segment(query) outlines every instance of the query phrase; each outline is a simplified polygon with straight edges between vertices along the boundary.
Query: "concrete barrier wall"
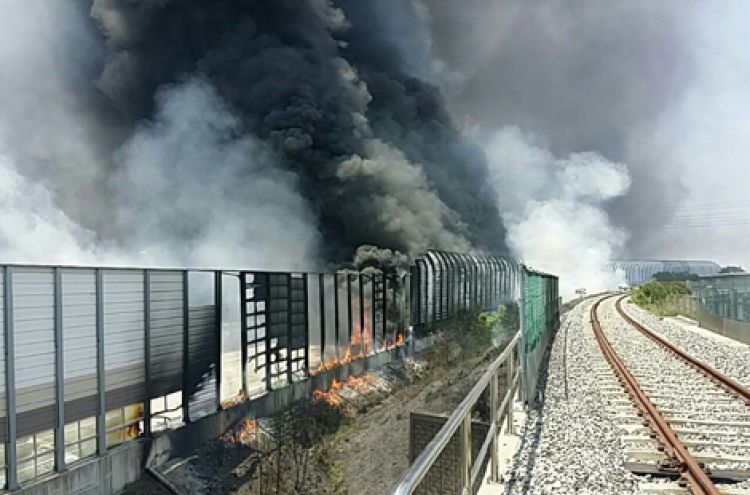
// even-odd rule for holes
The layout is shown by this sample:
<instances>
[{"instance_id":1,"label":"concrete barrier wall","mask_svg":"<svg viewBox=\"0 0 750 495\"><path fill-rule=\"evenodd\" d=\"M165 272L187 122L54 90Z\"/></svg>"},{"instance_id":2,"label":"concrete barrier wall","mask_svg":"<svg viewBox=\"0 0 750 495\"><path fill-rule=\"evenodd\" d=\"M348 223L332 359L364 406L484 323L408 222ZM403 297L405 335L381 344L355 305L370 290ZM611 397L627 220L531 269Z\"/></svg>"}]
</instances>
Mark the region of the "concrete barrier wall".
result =
<instances>
[{"instance_id":1,"label":"concrete barrier wall","mask_svg":"<svg viewBox=\"0 0 750 495\"><path fill-rule=\"evenodd\" d=\"M136 440L124 444L107 452L104 456L92 457L70 466L68 471L58 474L21 488L13 493L21 495L114 495L121 491L129 484L141 478L143 457L145 444L144 440Z\"/></svg>"},{"instance_id":2,"label":"concrete barrier wall","mask_svg":"<svg viewBox=\"0 0 750 495\"><path fill-rule=\"evenodd\" d=\"M711 314L703 313L699 313L699 327L710 330L718 334L738 341L746 344L750 344L750 323L741 321L734 320Z\"/></svg>"},{"instance_id":3,"label":"concrete barrier wall","mask_svg":"<svg viewBox=\"0 0 750 495\"><path fill-rule=\"evenodd\" d=\"M269 416L284 410L297 401L310 399L314 389L327 390L334 379L342 381L351 375L357 375L369 370L373 370L406 356L408 352L407 346L398 346L388 351L370 356L318 374L305 381L296 382L283 388L272 391L209 415L174 430L168 430L155 434L153 438L131 441L108 451L104 456L92 457L69 466L68 471L29 483L16 492L23 495L115 495L127 485L140 479L144 469L157 467L179 455L183 455L209 441L217 438L246 418ZM426 347L430 342L418 342L417 350Z\"/></svg>"}]
</instances>

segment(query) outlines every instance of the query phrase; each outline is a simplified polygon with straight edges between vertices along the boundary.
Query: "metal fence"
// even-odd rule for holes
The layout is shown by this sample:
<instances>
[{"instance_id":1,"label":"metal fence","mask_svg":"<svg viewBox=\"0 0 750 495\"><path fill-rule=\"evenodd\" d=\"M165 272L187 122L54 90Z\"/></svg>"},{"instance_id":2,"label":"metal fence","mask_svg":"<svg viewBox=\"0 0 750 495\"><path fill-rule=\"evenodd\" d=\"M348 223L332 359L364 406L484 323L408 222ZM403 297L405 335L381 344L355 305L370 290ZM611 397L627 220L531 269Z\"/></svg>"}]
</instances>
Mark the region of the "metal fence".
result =
<instances>
[{"instance_id":1,"label":"metal fence","mask_svg":"<svg viewBox=\"0 0 750 495\"><path fill-rule=\"evenodd\" d=\"M432 332L462 309L495 309L501 302L515 299L520 284L518 266L510 260L429 251L405 274L385 274L377 270L324 273L288 273L236 270L203 270L0 265L0 316L3 332L0 371L0 482L10 490L49 473L62 472L84 458L99 455L124 442L181 425L257 395L305 379L323 369L397 346L406 341L412 324L417 335Z\"/></svg>"},{"instance_id":2,"label":"metal fence","mask_svg":"<svg viewBox=\"0 0 750 495\"><path fill-rule=\"evenodd\" d=\"M520 382L521 372L518 365L523 349L521 342L521 332L519 331L496 360L490 366L433 439L414 461L404 477L392 495L419 495L433 493L447 493L447 487L460 487L460 491L454 495L467 495L476 494L483 481L482 467L486 465L487 456L490 455L490 476L493 481L499 481L498 436L503 433L513 435L513 401ZM476 456L471 454L476 450L472 445L472 416L476 405L488 390L490 401L490 422L488 431ZM451 458L458 464L449 473L440 473L441 486L429 490L421 485L456 436L458 437L458 455ZM501 398L500 389L501 368L505 364L505 391Z\"/></svg>"},{"instance_id":3,"label":"metal fence","mask_svg":"<svg viewBox=\"0 0 750 495\"><path fill-rule=\"evenodd\" d=\"M443 322L448 321L460 311L470 309L496 310L500 304L517 300L519 296L521 270L518 262L510 258L469 255L437 251L429 251L426 255L416 260L411 272L413 301L411 313L412 323L417 334L423 334L425 330L436 328Z\"/></svg>"},{"instance_id":4,"label":"metal fence","mask_svg":"<svg viewBox=\"0 0 750 495\"><path fill-rule=\"evenodd\" d=\"M727 274L710 277L704 277L690 283L693 292L693 296L697 298L699 312L738 321L750 322L750 274Z\"/></svg>"},{"instance_id":5,"label":"metal fence","mask_svg":"<svg viewBox=\"0 0 750 495\"><path fill-rule=\"evenodd\" d=\"M663 260L659 261L639 260L615 260L607 263L606 268L621 275L629 286L638 286L643 284L653 278L656 274L662 272L681 273L687 273L702 276L708 276L718 274L721 268L719 264L713 261L691 260Z\"/></svg>"},{"instance_id":6,"label":"metal fence","mask_svg":"<svg viewBox=\"0 0 750 495\"><path fill-rule=\"evenodd\" d=\"M453 479L450 473L441 472L444 486L459 486L461 490L454 495L467 495L477 493L485 474L481 471L489 455L490 462L489 477L492 482L499 482L498 437L502 433L513 434L513 403L516 391L520 390L523 400L533 396L545 352L559 325L560 307L557 277L520 266L516 273L520 273L520 298L521 328L497 359L491 364L475 386L456 409L443 427L415 460L396 489L393 495L406 495L432 493L421 485L433 468L438 460L442 458L454 438L458 437L459 451L456 469L458 480ZM471 454L478 449L472 447L472 415L478 401L489 392L490 422L488 431L476 456ZM501 397L500 390L501 366L505 366L505 392Z\"/></svg>"},{"instance_id":7,"label":"metal fence","mask_svg":"<svg viewBox=\"0 0 750 495\"><path fill-rule=\"evenodd\" d=\"M221 362L220 335L221 309L221 273L178 270L61 267L5 265L0 267L0 318L4 332L0 384L0 458L5 461L0 472L8 489L51 472L60 471L86 457L103 453L122 442L168 426L171 421L185 422L199 415L215 411L220 399L218 388L197 393Z\"/></svg>"},{"instance_id":8,"label":"metal fence","mask_svg":"<svg viewBox=\"0 0 750 495\"><path fill-rule=\"evenodd\" d=\"M536 389L543 358L548 345L560 322L561 301L559 294L559 282L556 276L528 269L524 267L522 271L522 311L521 320L523 348L523 370L522 389L525 397L533 400Z\"/></svg>"}]
</instances>

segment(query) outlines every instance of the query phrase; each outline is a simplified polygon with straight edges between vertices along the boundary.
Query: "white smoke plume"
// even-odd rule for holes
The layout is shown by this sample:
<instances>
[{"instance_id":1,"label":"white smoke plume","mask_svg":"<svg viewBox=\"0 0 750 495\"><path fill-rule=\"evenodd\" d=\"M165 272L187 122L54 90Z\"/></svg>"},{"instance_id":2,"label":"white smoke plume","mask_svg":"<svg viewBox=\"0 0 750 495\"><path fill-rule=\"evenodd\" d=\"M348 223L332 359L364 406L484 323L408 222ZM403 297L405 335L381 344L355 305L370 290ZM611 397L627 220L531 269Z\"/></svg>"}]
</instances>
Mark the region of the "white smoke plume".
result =
<instances>
[{"instance_id":1,"label":"white smoke plume","mask_svg":"<svg viewBox=\"0 0 750 495\"><path fill-rule=\"evenodd\" d=\"M86 264L115 261L115 257L101 247L95 233L81 226L79 220L88 221L106 216L107 192L102 180L105 169L100 161L96 144L98 133L90 123L77 89L88 72L87 65L96 55L96 48L83 24L80 10L71 2L49 2L42 0L31 0L26 2L3 2L0 6L0 140L0 256L3 262L63 263ZM67 61L61 54L75 44L81 56Z\"/></svg>"},{"instance_id":2,"label":"white smoke plume","mask_svg":"<svg viewBox=\"0 0 750 495\"><path fill-rule=\"evenodd\" d=\"M280 271L310 269L315 266L316 249L320 243L313 213L297 190L297 176L281 170L274 155L259 141L241 133L239 121L207 82L198 77L184 83L161 90L156 97L158 109L153 119L140 125L115 156L120 172L113 178L118 199L120 224L130 235L131 250L144 251L147 259L154 263L196 267L255 267Z\"/></svg>"},{"instance_id":3,"label":"white smoke plume","mask_svg":"<svg viewBox=\"0 0 750 495\"><path fill-rule=\"evenodd\" d=\"M0 146L0 225L0 251L4 262L29 263L27 262L46 263L86 264L91 262L92 257L107 257L96 248L94 235L75 223L56 206L52 194L42 185L28 180L18 173L7 153L3 153Z\"/></svg>"},{"instance_id":4,"label":"white smoke plume","mask_svg":"<svg viewBox=\"0 0 750 495\"><path fill-rule=\"evenodd\" d=\"M631 182L626 165L612 162L595 153L576 153L563 158L556 157L531 136L523 134L517 127L506 127L490 136L486 141L486 149L490 160L494 183L502 186L500 206L508 231L508 245L516 255L535 268L558 275L561 282L561 295L565 300L574 297L576 288L585 288L588 294L615 288L622 282L618 276L603 270L604 265L623 249L628 238L626 232L612 225L604 208L607 202L626 193Z\"/></svg>"},{"instance_id":5,"label":"white smoke plume","mask_svg":"<svg viewBox=\"0 0 750 495\"><path fill-rule=\"evenodd\" d=\"M317 261L318 236L314 214L297 190L296 175L282 171L272 153L252 136L243 135L236 118L209 84L199 78L165 87L154 96L156 113L132 130L96 110L105 107L93 89L105 57L105 49L84 2L52 2L48 0L6 1L0 5L0 152L0 260L4 262L54 264L218 267L280 269L311 268Z\"/></svg>"}]
</instances>

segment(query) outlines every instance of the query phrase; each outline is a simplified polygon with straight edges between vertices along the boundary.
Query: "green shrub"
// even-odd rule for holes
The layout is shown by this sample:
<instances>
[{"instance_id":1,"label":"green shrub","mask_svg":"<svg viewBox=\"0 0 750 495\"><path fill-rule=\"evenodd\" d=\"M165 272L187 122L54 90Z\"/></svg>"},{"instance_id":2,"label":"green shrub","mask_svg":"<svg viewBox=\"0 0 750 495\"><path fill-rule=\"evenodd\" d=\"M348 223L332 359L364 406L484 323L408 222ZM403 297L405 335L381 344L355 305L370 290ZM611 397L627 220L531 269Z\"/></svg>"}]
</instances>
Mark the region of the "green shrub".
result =
<instances>
[{"instance_id":1,"label":"green shrub","mask_svg":"<svg viewBox=\"0 0 750 495\"><path fill-rule=\"evenodd\" d=\"M692 293L690 287L684 282L668 281L670 282L660 282L654 279L646 283L632 292L632 298L633 302L645 309L662 316L674 316L678 314L680 305L678 303L680 299Z\"/></svg>"}]
</instances>

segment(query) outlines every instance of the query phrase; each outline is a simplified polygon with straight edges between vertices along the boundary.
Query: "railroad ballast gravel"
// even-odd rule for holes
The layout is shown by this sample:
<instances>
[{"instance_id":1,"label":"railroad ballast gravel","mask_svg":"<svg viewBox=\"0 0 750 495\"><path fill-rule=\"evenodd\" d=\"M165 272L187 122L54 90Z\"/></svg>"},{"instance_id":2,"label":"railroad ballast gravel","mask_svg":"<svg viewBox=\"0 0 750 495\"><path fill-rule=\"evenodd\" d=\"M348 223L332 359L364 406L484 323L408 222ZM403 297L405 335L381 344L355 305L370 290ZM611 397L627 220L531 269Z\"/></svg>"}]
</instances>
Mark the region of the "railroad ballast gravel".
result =
<instances>
[{"instance_id":1,"label":"railroad ballast gravel","mask_svg":"<svg viewBox=\"0 0 750 495\"><path fill-rule=\"evenodd\" d=\"M646 391L654 405L675 425L679 422L679 426L704 431L731 431L735 439L750 433L750 428L739 424L750 424L747 406L740 400L727 395L726 400L716 401L718 387L707 378L661 346L634 328L618 314L615 308L616 298L605 300L599 307L599 317L604 333L618 355L634 376L640 387ZM732 457L725 461L707 462L710 468L749 471L750 465L738 459L750 457L750 446L739 444L730 437L731 441L724 439L705 446L693 446L689 449L695 454L715 454ZM659 389L660 393L658 397L649 391ZM719 422L728 422L724 426Z\"/></svg>"},{"instance_id":2,"label":"railroad ballast gravel","mask_svg":"<svg viewBox=\"0 0 750 495\"><path fill-rule=\"evenodd\" d=\"M593 301L587 301L578 305L565 315L551 351L547 372L540 375L540 392L545 398L542 405L536 404L531 407L522 434L521 445L508 471L504 475L508 494L622 494L639 493L638 482L643 480L624 468L624 457L620 439L621 434L614 422L606 400L600 393L588 346L584 340L584 329L589 321L589 314Z\"/></svg>"},{"instance_id":3,"label":"railroad ballast gravel","mask_svg":"<svg viewBox=\"0 0 750 495\"><path fill-rule=\"evenodd\" d=\"M668 479L637 476L624 468L625 450L621 437L626 433L617 426L614 417L616 413L601 392L595 362L601 363L601 350L594 344L588 316L594 301L590 300L578 305L564 317L551 351L548 368L540 378L540 394L545 400L531 406L522 433L521 445L504 477L506 487L505 494L540 494L563 493L598 494L628 494L643 493L638 486L644 483L669 483ZM605 333L620 356L638 377L644 389L662 391L664 385L682 385L685 391L682 395L653 398L656 407L684 412L686 418L705 418L746 420L747 408L726 406L728 397L717 396L710 382L689 374L696 373L633 328L616 313L613 299L600 305L599 316ZM629 314L683 349L743 384L750 384L750 347L741 347L714 340L653 316L630 304L623 303ZM748 434L745 428L714 426L713 431L732 430L730 446L717 445L714 438L699 434L690 436L692 440L712 440L712 445L705 447L709 452L744 456L750 453L747 447L738 449L737 441L743 442ZM745 462L718 462L713 468L746 470L750 467ZM682 426L703 430L703 425L688 423ZM750 482L743 482L732 487L747 489ZM697 446L694 451L699 452L705 449Z\"/></svg>"},{"instance_id":4,"label":"railroad ballast gravel","mask_svg":"<svg viewBox=\"0 0 750 495\"><path fill-rule=\"evenodd\" d=\"M750 387L750 346L739 343L728 342L716 339L689 329L649 313L632 303L623 301L622 307L630 316L643 325L661 336L680 349L747 387Z\"/></svg>"}]
</instances>

